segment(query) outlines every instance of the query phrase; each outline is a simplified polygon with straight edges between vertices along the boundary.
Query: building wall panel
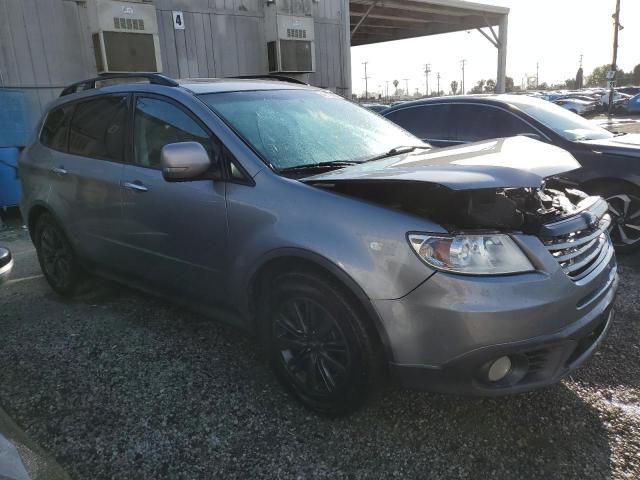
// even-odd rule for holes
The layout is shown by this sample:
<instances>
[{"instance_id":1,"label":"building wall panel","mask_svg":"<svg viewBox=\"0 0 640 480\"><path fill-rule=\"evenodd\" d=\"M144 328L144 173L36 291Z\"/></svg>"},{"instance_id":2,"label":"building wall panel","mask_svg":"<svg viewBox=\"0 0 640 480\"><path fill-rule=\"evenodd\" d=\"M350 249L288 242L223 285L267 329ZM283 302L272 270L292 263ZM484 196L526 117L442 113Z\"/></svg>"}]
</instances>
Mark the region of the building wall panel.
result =
<instances>
[{"instance_id":1,"label":"building wall panel","mask_svg":"<svg viewBox=\"0 0 640 480\"><path fill-rule=\"evenodd\" d=\"M72 0L0 0L0 85L27 88L39 111L56 96L65 85L97 74L89 24L90 15L95 9L91 0L85 3ZM173 77L217 77L259 74L266 73L268 68L264 23L264 0L155 0L159 27L159 39L163 69L166 74ZM343 94L349 89L350 73L348 62L348 17L344 10L349 0L283 0L279 5L280 10L292 14L314 14L316 30L316 73L310 75L310 82ZM185 15L185 30L174 30L172 10L182 10Z\"/></svg>"}]
</instances>

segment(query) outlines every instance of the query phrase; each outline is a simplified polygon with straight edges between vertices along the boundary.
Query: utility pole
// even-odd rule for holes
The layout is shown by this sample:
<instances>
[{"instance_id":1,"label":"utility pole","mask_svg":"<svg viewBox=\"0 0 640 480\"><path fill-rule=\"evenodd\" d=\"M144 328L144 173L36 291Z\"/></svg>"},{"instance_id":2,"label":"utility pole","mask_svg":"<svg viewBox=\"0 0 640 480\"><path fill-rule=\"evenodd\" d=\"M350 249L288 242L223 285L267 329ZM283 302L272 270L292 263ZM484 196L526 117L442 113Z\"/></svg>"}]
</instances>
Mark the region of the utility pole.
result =
<instances>
[{"instance_id":1,"label":"utility pole","mask_svg":"<svg viewBox=\"0 0 640 480\"><path fill-rule=\"evenodd\" d=\"M620 0L616 0L616 10L614 16L614 33L613 54L613 58L611 66L611 71L613 72L612 77L608 79L610 82L610 88L608 110L608 118L611 119L613 110L614 87L615 83L615 73L617 69L617 61L618 39L618 35L620 27Z\"/></svg>"},{"instance_id":2,"label":"utility pole","mask_svg":"<svg viewBox=\"0 0 640 480\"><path fill-rule=\"evenodd\" d=\"M428 98L429 94L429 73L431 72L430 65L431 64L425 64L425 68L426 86L426 95Z\"/></svg>"},{"instance_id":3,"label":"utility pole","mask_svg":"<svg viewBox=\"0 0 640 480\"><path fill-rule=\"evenodd\" d=\"M539 87L539 62L537 62L536 65L536 89L540 88Z\"/></svg>"},{"instance_id":4,"label":"utility pole","mask_svg":"<svg viewBox=\"0 0 640 480\"><path fill-rule=\"evenodd\" d=\"M583 66L583 54L580 54L579 68L582 68Z\"/></svg>"},{"instance_id":5,"label":"utility pole","mask_svg":"<svg viewBox=\"0 0 640 480\"><path fill-rule=\"evenodd\" d=\"M461 92L461 94L463 94L464 96L465 90L465 69L466 59L462 59L464 60L461 60L462 72Z\"/></svg>"},{"instance_id":6,"label":"utility pole","mask_svg":"<svg viewBox=\"0 0 640 480\"><path fill-rule=\"evenodd\" d=\"M409 96L409 79L403 79L405 82L406 89L405 91L407 96Z\"/></svg>"},{"instance_id":7,"label":"utility pole","mask_svg":"<svg viewBox=\"0 0 640 480\"><path fill-rule=\"evenodd\" d=\"M440 72L438 72L437 75L437 95L440 96Z\"/></svg>"},{"instance_id":8,"label":"utility pole","mask_svg":"<svg viewBox=\"0 0 640 480\"><path fill-rule=\"evenodd\" d=\"M365 85L365 99L368 99L368 81L369 77L367 73L367 67L369 62L367 61L363 62L363 63L365 71L365 77L364 75Z\"/></svg>"},{"instance_id":9,"label":"utility pole","mask_svg":"<svg viewBox=\"0 0 640 480\"><path fill-rule=\"evenodd\" d=\"M386 99L388 102L389 96L389 83L390 83L387 79L386 84Z\"/></svg>"}]
</instances>

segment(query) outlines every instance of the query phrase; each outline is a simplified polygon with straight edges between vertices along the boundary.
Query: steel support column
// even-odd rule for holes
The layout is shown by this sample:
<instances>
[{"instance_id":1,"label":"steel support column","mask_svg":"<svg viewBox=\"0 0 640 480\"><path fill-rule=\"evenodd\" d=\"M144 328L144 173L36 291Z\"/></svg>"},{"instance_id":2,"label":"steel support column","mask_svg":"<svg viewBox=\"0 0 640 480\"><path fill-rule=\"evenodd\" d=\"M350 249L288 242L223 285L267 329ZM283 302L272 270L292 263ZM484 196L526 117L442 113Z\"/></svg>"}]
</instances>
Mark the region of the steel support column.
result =
<instances>
[{"instance_id":1,"label":"steel support column","mask_svg":"<svg viewBox=\"0 0 640 480\"><path fill-rule=\"evenodd\" d=\"M497 70L496 93L505 93L506 87L506 73L507 53L508 19L508 15L503 15L500 19L498 37L498 53Z\"/></svg>"}]
</instances>

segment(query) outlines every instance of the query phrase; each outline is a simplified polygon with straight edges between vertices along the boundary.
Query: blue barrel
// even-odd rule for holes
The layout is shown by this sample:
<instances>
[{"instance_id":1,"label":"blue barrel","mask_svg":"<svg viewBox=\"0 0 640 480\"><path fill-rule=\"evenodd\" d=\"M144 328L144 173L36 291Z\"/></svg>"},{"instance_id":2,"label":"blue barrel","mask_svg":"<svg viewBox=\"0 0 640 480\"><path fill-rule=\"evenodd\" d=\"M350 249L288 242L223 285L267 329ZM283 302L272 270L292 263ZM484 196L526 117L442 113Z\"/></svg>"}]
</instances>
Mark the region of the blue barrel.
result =
<instances>
[{"instance_id":1,"label":"blue barrel","mask_svg":"<svg viewBox=\"0 0 640 480\"><path fill-rule=\"evenodd\" d=\"M17 172L17 162L19 154L19 149L15 147L0 148L0 208L5 207L11 207L19 204L21 197L21 187Z\"/></svg>"}]
</instances>

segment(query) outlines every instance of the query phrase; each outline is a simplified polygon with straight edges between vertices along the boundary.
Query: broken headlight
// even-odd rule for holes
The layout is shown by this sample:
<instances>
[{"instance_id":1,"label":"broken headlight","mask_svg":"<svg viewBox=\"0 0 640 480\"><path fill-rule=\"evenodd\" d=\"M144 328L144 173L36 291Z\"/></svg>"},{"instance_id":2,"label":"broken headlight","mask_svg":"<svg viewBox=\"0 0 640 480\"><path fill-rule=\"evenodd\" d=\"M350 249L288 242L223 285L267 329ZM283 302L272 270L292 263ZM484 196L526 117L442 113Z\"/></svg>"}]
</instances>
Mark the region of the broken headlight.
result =
<instances>
[{"instance_id":1,"label":"broken headlight","mask_svg":"<svg viewBox=\"0 0 640 480\"><path fill-rule=\"evenodd\" d=\"M457 273L476 275L492 275L518 273L535 270L533 266L526 256L513 240L507 235L500 234L468 235L455 235L451 236L419 234L409 234L408 238L411 246L420 258L430 266L439 270Z\"/></svg>"}]
</instances>

